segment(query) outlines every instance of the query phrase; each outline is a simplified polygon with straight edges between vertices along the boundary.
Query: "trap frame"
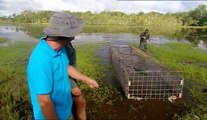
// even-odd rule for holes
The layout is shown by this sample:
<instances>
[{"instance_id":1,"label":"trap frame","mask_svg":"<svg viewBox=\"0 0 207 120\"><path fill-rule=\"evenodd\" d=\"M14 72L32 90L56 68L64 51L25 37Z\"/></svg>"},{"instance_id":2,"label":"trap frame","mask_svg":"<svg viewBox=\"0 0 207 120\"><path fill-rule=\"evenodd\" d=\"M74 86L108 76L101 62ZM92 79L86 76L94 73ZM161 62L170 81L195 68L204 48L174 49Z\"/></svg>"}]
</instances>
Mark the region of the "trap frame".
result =
<instances>
[{"instance_id":1,"label":"trap frame","mask_svg":"<svg viewBox=\"0 0 207 120\"><path fill-rule=\"evenodd\" d=\"M112 64L116 74L116 76L121 85L126 97L129 99L145 100L152 99L167 99L171 98L174 99L181 98L183 93L184 78L181 75L182 71L174 71L167 69L166 68L166 67L162 65L151 57L146 54L138 49L127 45L114 45L110 46L110 52Z\"/></svg>"}]
</instances>

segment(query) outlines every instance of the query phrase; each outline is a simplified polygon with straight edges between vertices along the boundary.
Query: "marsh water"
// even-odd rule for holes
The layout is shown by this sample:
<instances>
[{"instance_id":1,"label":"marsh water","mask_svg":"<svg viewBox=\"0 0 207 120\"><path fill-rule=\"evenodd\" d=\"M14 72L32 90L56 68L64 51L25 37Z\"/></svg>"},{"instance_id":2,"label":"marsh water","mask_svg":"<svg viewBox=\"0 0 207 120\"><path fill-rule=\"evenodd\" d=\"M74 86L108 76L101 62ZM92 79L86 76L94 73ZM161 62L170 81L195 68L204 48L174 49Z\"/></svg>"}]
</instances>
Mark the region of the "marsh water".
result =
<instances>
[{"instance_id":1,"label":"marsh water","mask_svg":"<svg viewBox=\"0 0 207 120\"><path fill-rule=\"evenodd\" d=\"M172 104L167 101L140 101L128 100L125 98L121 100L117 100L114 105L107 105L107 104L102 107L103 111L94 112L98 117L90 119L126 119L130 120L135 119L151 119L156 120L172 119L176 118L178 113L182 110L181 106L176 105ZM139 34L147 27L134 27L136 26L130 27L122 26L118 27L108 26L86 26L80 34L76 36L76 38L73 42L74 45L84 44L91 43L89 44L98 43L102 43L101 48L96 52L97 56L101 58L103 65L110 65L109 48L110 44L121 44L123 45L131 43L135 43L139 44ZM179 28L163 28L151 27L149 28L151 36L151 43L156 45L163 44L170 42L180 42L193 45L201 50L207 50L207 29ZM17 25L19 26L11 25L0 25L0 38L6 38L8 39L6 43L0 43L0 47L7 46L9 47L10 45L20 41L23 42L27 42L38 43L40 37L44 36L42 32L44 25ZM122 93L119 84L116 79L112 76L113 73L111 69L107 69L105 72L107 75L106 81L114 87L116 88Z\"/></svg>"},{"instance_id":2,"label":"marsh water","mask_svg":"<svg viewBox=\"0 0 207 120\"><path fill-rule=\"evenodd\" d=\"M86 26L81 33L76 36L74 41L71 42L75 45L82 44L86 44L91 43L89 44L98 43L103 43L101 48L100 49L97 53L97 55L101 58L103 63L106 64L110 64L109 51L109 46L113 44L120 45L126 45L130 43L135 43L138 47L139 43L139 34L147 27L132 27L122 26L118 27L112 26ZM163 44L171 42L180 42L188 44L191 44L196 48L207 51L207 28L203 29L188 28L169 28L151 27L150 29L149 27L151 37L150 38L151 44L160 45L158 44ZM13 26L15 25L0 25L0 38L6 38L9 40L5 43L0 43L0 47L3 46L9 46L9 45L19 41L24 42L29 42L38 43L39 39L45 35L42 32L45 25L32 25L28 24L30 25ZM117 87L119 86L116 86L117 83L113 81L109 81L113 86Z\"/></svg>"},{"instance_id":3,"label":"marsh water","mask_svg":"<svg viewBox=\"0 0 207 120\"><path fill-rule=\"evenodd\" d=\"M147 27L130 27L122 26L115 28L117 27L105 26L99 26L95 27L91 26L86 26L80 34L76 36L76 40L73 41L74 44L95 43L100 42L118 44L127 44L131 42L135 42L135 43L139 44L139 34ZM182 42L188 44L193 44L194 46L204 50L207 50L207 29L183 28L177 28L171 29L173 28L166 29L168 28L152 27L154 28L150 28L150 33L151 37L150 39L152 44L162 44L170 42ZM12 43L19 41L32 42L38 42L40 37L44 36L42 32L44 25L23 25L19 26L9 25L0 25L0 37L3 38L8 38L8 41L5 43L0 43L0 46L7 46Z\"/></svg>"}]
</instances>

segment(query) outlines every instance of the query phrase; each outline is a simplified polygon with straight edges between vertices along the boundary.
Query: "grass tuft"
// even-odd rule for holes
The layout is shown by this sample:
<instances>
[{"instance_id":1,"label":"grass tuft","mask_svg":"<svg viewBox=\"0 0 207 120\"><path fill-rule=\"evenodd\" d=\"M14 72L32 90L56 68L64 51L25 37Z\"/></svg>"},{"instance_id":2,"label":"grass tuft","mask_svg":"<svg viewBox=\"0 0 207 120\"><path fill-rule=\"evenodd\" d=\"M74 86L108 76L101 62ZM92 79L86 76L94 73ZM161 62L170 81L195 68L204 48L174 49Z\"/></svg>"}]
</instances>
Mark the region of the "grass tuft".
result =
<instances>
[{"instance_id":1,"label":"grass tuft","mask_svg":"<svg viewBox=\"0 0 207 120\"><path fill-rule=\"evenodd\" d=\"M0 43L6 43L8 39L4 38L0 38Z\"/></svg>"}]
</instances>

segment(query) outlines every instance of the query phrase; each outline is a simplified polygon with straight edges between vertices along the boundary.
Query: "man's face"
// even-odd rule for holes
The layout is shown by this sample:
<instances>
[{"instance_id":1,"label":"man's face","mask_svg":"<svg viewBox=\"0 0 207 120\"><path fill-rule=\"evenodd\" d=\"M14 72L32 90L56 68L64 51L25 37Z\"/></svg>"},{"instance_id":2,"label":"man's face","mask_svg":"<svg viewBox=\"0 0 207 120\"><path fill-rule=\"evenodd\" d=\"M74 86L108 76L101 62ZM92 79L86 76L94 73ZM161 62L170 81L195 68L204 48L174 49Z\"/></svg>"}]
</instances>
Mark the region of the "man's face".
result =
<instances>
[{"instance_id":1,"label":"man's face","mask_svg":"<svg viewBox=\"0 0 207 120\"><path fill-rule=\"evenodd\" d=\"M71 38L64 37L66 38L61 38L60 42L58 43L60 43L64 46L66 46L72 43L70 42L76 38L74 37L69 37Z\"/></svg>"}]
</instances>

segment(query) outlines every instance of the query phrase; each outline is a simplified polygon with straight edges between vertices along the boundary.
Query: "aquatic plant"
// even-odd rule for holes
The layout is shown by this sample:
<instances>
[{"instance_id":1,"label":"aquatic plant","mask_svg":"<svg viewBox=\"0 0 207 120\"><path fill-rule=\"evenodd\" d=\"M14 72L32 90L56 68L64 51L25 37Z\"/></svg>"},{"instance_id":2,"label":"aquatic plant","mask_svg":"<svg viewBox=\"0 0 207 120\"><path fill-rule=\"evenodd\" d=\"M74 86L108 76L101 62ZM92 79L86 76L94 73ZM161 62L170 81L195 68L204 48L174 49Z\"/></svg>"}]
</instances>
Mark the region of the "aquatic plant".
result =
<instances>
[{"instance_id":1,"label":"aquatic plant","mask_svg":"<svg viewBox=\"0 0 207 120\"><path fill-rule=\"evenodd\" d=\"M0 43L4 43L7 42L8 39L4 38L0 38Z\"/></svg>"}]
</instances>

